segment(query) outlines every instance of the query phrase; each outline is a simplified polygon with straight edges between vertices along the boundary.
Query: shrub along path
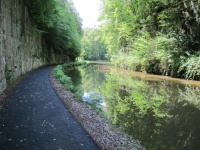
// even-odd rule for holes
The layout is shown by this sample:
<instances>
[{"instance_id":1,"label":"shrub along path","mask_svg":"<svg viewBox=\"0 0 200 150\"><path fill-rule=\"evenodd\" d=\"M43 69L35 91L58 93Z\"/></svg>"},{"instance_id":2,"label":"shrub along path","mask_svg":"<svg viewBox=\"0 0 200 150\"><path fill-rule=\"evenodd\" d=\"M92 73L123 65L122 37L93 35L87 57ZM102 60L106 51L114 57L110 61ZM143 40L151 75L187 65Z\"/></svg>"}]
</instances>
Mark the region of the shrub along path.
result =
<instances>
[{"instance_id":1,"label":"shrub along path","mask_svg":"<svg viewBox=\"0 0 200 150\"><path fill-rule=\"evenodd\" d=\"M95 150L100 148L96 145L91 138L66 108L62 102L53 89L50 82L49 77L49 73L53 68L52 66L38 69L34 71L25 77L16 87L10 95L7 103L5 107L6 110L3 115L0 116L0 149L3 150L23 149L30 150Z\"/></svg>"}]
</instances>

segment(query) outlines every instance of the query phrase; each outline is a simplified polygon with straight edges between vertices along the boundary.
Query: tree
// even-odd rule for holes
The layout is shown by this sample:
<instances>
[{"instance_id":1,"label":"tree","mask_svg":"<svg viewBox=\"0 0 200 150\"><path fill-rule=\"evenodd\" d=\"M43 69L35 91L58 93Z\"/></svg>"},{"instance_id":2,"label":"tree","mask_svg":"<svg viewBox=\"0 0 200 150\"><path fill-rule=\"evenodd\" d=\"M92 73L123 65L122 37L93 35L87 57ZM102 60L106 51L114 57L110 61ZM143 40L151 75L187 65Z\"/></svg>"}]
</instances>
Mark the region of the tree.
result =
<instances>
[{"instance_id":1,"label":"tree","mask_svg":"<svg viewBox=\"0 0 200 150\"><path fill-rule=\"evenodd\" d=\"M94 28L87 28L85 29L84 30L84 35L82 39L82 52L81 56L85 59L88 60L103 60L107 58L105 56L106 52L106 48L102 40L100 34L101 36L101 32L100 29Z\"/></svg>"},{"instance_id":2,"label":"tree","mask_svg":"<svg viewBox=\"0 0 200 150\"><path fill-rule=\"evenodd\" d=\"M35 24L36 24L38 29L42 32L45 39L50 47L52 48L58 53L68 56L74 61L76 57L80 55L81 49L81 37L82 35L81 20L78 14L72 4L64 0L35 0L33 1L29 0L25 0L25 2L28 8L30 16Z\"/></svg>"},{"instance_id":3,"label":"tree","mask_svg":"<svg viewBox=\"0 0 200 150\"><path fill-rule=\"evenodd\" d=\"M108 50L108 54L110 58L119 64L127 62L129 68L137 68L137 70L175 76L183 76L177 72L181 65L187 61L188 56L195 55L199 56L200 44L200 16L199 1L195 0L130 0L103 0L104 5L101 17L103 29L103 38ZM142 57L140 57L141 52L144 52ZM134 59L130 58L126 59L128 55ZM182 70L182 74L187 71ZM163 54L165 55L165 59L163 59ZM131 66L133 65L138 65L135 67ZM154 71L159 69L161 71ZM126 64L124 68L127 68Z\"/></svg>"}]
</instances>

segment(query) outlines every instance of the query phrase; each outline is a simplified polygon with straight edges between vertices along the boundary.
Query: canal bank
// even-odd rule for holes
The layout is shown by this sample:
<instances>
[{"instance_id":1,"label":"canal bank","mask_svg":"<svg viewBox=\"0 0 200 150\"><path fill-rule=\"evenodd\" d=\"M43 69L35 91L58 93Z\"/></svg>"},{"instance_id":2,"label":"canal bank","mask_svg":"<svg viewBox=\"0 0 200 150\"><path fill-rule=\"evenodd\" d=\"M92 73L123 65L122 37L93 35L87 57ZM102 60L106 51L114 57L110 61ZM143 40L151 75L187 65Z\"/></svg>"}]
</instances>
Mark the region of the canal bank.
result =
<instances>
[{"instance_id":1,"label":"canal bank","mask_svg":"<svg viewBox=\"0 0 200 150\"><path fill-rule=\"evenodd\" d=\"M126 70L120 70L107 65L99 65L88 65L87 67L83 67L72 69L65 69L65 74L71 77L74 84L78 86L82 85L83 93L83 99L86 104L88 104L92 101L92 106L95 106L99 102L104 105L106 109L100 109L112 123L134 139L138 139L142 145L149 149L159 150L162 149L187 149L196 150L199 146L198 140L199 134L199 113L200 115L199 106L199 101L200 97L199 92L200 90L198 86L200 82L194 82L190 85L190 81L165 77L161 76L157 76L128 71ZM102 95L103 104L98 96ZM88 97L94 100L87 101Z\"/></svg>"},{"instance_id":2,"label":"canal bank","mask_svg":"<svg viewBox=\"0 0 200 150\"><path fill-rule=\"evenodd\" d=\"M90 108L84 103L82 103L77 101L73 98L73 94L69 91L63 89L61 84L57 82L53 75L51 73L50 77L52 85L65 105L81 124L98 145L101 149L110 150L122 150L120 149L129 150L145 150L145 148L140 144L138 140L133 140L128 136L125 134L115 126L109 121L103 117L98 113L94 110Z\"/></svg>"}]
</instances>

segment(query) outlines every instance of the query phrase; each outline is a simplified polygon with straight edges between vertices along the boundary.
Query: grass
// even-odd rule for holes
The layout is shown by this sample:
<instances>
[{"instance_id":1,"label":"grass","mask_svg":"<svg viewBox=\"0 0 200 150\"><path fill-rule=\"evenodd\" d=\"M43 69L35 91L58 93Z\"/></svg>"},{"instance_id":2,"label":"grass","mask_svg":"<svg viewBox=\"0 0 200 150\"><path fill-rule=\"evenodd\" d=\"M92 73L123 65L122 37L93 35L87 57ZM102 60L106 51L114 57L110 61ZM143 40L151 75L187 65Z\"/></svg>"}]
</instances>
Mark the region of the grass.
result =
<instances>
[{"instance_id":1,"label":"grass","mask_svg":"<svg viewBox=\"0 0 200 150\"><path fill-rule=\"evenodd\" d=\"M83 91L81 86L74 86L72 81L70 77L64 74L63 69L69 67L67 68L74 67L86 64L81 62L82 63L71 63L62 65L58 65L53 71L53 74L56 79L62 86L62 88L63 88L72 92L75 99L79 101L83 101L82 100Z\"/></svg>"}]
</instances>

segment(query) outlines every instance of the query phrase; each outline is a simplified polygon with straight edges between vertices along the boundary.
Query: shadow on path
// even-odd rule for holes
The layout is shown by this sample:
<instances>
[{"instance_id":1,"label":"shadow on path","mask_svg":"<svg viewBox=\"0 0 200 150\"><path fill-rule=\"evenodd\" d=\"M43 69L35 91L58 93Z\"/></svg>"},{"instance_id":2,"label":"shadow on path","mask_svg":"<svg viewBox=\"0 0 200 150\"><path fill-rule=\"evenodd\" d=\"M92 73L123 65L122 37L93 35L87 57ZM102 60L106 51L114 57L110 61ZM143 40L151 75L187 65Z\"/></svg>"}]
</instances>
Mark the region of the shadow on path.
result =
<instances>
[{"instance_id":1,"label":"shadow on path","mask_svg":"<svg viewBox=\"0 0 200 150\"><path fill-rule=\"evenodd\" d=\"M27 150L96 150L100 148L96 145L91 138L66 108L62 102L53 89L51 85L49 77L49 72L53 69L52 65L51 67L46 67L35 70L22 80L21 83L16 86L15 90L10 94L9 99L5 107L6 111L0 118L0 150L13 150L15 149L20 150L22 149Z\"/></svg>"}]
</instances>

